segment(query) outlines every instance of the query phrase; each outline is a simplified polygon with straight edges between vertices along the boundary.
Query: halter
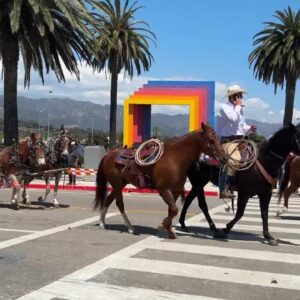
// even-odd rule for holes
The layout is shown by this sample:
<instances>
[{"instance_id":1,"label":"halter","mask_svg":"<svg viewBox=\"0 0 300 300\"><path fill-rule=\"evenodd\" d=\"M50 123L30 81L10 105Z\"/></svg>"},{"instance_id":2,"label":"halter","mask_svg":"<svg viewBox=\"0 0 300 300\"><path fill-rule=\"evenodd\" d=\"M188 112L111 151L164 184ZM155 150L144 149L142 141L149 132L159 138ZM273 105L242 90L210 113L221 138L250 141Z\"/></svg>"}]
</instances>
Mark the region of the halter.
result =
<instances>
[{"instance_id":1,"label":"halter","mask_svg":"<svg viewBox=\"0 0 300 300\"><path fill-rule=\"evenodd\" d=\"M44 150L46 148L44 143L42 141L38 140L39 141L29 142L28 140L29 148L29 158L31 158L34 163L35 166L38 165L38 157L36 155L36 149L41 148Z\"/></svg>"}]
</instances>

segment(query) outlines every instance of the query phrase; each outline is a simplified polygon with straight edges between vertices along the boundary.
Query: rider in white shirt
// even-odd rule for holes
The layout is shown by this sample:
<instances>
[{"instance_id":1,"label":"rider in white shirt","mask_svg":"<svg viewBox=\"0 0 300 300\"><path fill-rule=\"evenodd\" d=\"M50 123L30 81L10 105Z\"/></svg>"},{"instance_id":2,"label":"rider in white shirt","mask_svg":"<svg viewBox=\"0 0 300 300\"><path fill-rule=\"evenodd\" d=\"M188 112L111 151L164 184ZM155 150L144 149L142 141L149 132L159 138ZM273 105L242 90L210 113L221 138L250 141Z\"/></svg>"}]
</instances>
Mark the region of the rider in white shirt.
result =
<instances>
[{"instance_id":1,"label":"rider in white shirt","mask_svg":"<svg viewBox=\"0 0 300 300\"><path fill-rule=\"evenodd\" d=\"M243 105L242 103L243 95L247 92L238 85L229 86L227 92L225 96L229 100L227 102L222 104L219 111L219 115L217 119L217 131L222 143L224 143L243 138L243 137L251 132L254 132L257 128L253 125L247 125L243 113ZM219 185L220 191L220 198L232 198L235 196L227 190L230 182L230 177L225 169L221 174L220 179Z\"/></svg>"}]
</instances>

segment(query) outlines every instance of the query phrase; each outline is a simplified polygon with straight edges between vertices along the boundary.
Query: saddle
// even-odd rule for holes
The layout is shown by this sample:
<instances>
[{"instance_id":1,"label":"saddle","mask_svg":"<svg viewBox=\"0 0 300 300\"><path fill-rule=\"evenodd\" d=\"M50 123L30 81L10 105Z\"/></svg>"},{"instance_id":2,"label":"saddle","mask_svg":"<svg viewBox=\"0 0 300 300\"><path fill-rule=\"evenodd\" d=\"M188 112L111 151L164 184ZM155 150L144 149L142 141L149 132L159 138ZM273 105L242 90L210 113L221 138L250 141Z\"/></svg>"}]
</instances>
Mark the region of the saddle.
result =
<instances>
[{"instance_id":1,"label":"saddle","mask_svg":"<svg viewBox=\"0 0 300 300\"><path fill-rule=\"evenodd\" d=\"M153 188L153 184L149 175L145 173L142 167L138 165L135 161L135 155L136 149L120 149L119 153L114 162L117 169L121 171L126 181L134 185L139 188ZM150 149L143 149L141 152L141 159L145 159L151 156L152 152L150 147Z\"/></svg>"}]
</instances>

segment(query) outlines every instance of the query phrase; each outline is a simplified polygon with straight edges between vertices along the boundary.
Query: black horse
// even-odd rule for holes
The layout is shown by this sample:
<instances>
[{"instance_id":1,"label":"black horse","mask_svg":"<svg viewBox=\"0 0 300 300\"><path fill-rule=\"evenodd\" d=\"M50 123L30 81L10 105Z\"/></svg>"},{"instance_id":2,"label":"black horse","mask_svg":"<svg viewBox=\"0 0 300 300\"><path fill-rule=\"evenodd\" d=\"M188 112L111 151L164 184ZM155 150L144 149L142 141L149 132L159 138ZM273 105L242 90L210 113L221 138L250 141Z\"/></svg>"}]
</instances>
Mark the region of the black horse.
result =
<instances>
[{"instance_id":1,"label":"black horse","mask_svg":"<svg viewBox=\"0 0 300 300\"><path fill-rule=\"evenodd\" d=\"M224 239L236 223L242 218L249 198L258 195L259 199L261 214L263 225L263 232L264 238L268 241L270 245L278 245L278 240L274 239L269 232L268 223L268 215L269 205L272 194L272 184L268 182L255 163L247 170L243 171L238 171L235 176L234 183L238 192L237 203L237 210L234 219L227 224L225 228L221 232L217 229L209 214L204 193L204 186L210 181L217 185L219 177L219 167L206 165L197 161L190 168L188 172L188 177L192 185L192 189L185 199L184 204L179 221L183 230L188 228L185 225L185 216L189 206L195 197L198 196L198 203L204 214L215 237ZM298 138L299 132L293 124L279 130L267 141L260 144L258 152L258 160L266 171L272 178L276 178L280 168L284 162L289 152L299 153Z\"/></svg>"}]
</instances>

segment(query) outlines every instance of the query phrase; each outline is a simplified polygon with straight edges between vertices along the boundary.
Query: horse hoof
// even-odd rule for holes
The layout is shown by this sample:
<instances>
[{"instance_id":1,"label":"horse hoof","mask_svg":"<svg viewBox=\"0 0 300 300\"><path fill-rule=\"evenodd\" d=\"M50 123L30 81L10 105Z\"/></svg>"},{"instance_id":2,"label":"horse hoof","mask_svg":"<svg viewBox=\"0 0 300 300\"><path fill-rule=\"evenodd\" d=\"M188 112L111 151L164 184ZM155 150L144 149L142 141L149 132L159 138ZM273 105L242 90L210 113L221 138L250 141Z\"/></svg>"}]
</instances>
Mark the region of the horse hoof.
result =
<instances>
[{"instance_id":1,"label":"horse hoof","mask_svg":"<svg viewBox=\"0 0 300 300\"><path fill-rule=\"evenodd\" d=\"M98 228L101 229L107 229L106 225L105 225L101 223L100 222Z\"/></svg>"},{"instance_id":2,"label":"horse hoof","mask_svg":"<svg viewBox=\"0 0 300 300\"><path fill-rule=\"evenodd\" d=\"M19 205L15 204L12 204L12 208L15 210L20 210L20 209Z\"/></svg>"},{"instance_id":3,"label":"horse hoof","mask_svg":"<svg viewBox=\"0 0 300 300\"><path fill-rule=\"evenodd\" d=\"M279 241L276 239L272 239L268 241L269 245L274 246L278 246L279 245Z\"/></svg>"},{"instance_id":4,"label":"horse hoof","mask_svg":"<svg viewBox=\"0 0 300 300\"><path fill-rule=\"evenodd\" d=\"M227 235L225 231L223 230L215 230L213 233L213 238L216 239L226 239L227 237Z\"/></svg>"},{"instance_id":5,"label":"horse hoof","mask_svg":"<svg viewBox=\"0 0 300 300\"><path fill-rule=\"evenodd\" d=\"M176 239L177 237L176 233L174 232L169 232L168 234L168 238L171 239Z\"/></svg>"},{"instance_id":6,"label":"horse hoof","mask_svg":"<svg viewBox=\"0 0 300 300\"><path fill-rule=\"evenodd\" d=\"M186 225L182 226L182 224L180 229L185 232L190 232L190 231L189 227L185 226Z\"/></svg>"},{"instance_id":7,"label":"horse hoof","mask_svg":"<svg viewBox=\"0 0 300 300\"><path fill-rule=\"evenodd\" d=\"M226 228L223 228L222 231L225 235L229 234L229 232L230 230Z\"/></svg>"}]
</instances>

